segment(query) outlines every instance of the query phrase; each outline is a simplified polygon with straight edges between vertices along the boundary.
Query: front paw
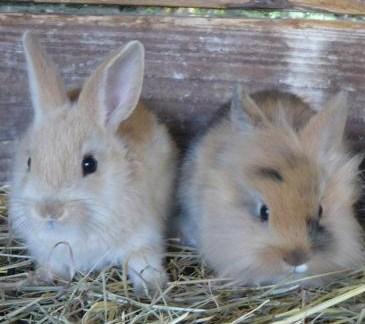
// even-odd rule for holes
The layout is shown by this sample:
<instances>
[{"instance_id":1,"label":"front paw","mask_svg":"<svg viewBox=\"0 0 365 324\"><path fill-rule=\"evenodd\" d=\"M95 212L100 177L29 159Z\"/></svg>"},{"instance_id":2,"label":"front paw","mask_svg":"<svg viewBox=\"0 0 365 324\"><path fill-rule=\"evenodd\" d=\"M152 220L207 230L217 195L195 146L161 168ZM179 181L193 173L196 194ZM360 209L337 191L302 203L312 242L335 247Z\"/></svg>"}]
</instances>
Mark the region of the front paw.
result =
<instances>
[{"instance_id":1,"label":"front paw","mask_svg":"<svg viewBox=\"0 0 365 324\"><path fill-rule=\"evenodd\" d=\"M167 275L165 271L161 269L157 269L149 265L148 264L145 268L138 272L134 270L130 270L129 274L134 287L136 295L140 297L145 297L152 298L157 295L161 293L163 289L166 285L168 279Z\"/></svg>"},{"instance_id":2,"label":"front paw","mask_svg":"<svg viewBox=\"0 0 365 324\"><path fill-rule=\"evenodd\" d=\"M68 271L69 269L65 267L64 269L57 269L57 270L48 266L40 266L38 265L35 272L35 279L40 282L42 282L48 284L53 284L55 283L65 285L65 284L69 284L72 279L74 275L74 273L70 271Z\"/></svg>"}]
</instances>

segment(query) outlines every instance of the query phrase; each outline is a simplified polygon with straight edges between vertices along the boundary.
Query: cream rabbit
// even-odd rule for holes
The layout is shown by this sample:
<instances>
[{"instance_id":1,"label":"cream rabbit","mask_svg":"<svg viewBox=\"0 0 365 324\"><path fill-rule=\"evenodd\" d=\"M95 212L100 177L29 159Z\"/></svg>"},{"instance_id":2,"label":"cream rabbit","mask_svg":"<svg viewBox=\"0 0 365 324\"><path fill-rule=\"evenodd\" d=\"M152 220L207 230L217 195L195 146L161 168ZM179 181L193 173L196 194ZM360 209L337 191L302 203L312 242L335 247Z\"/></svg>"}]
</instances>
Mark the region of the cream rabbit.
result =
<instances>
[{"instance_id":1,"label":"cream rabbit","mask_svg":"<svg viewBox=\"0 0 365 324\"><path fill-rule=\"evenodd\" d=\"M79 95L68 96L55 65L41 48L37 38L26 33L23 40L27 63L31 95L34 111L34 120L20 142L17 150L12 190L9 206L11 227L18 236L24 240L32 255L41 268L47 268L51 274L68 278L73 276L73 270L86 272L99 269L109 265L121 265L127 262L129 275L137 292L145 292L144 288L156 288L167 280L162 263L164 249L162 238L165 220L171 201L170 194L175 172L175 148L164 126L160 124L155 116L139 102L144 72L144 47L139 41L132 41L110 55L86 81Z\"/></svg>"},{"instance_id":2,"label":"cream rabbit","mask_svg":"<svg viewBox=\"0 0 365 324\"><path fill-rule=\"evenodd\" d=\"M356 267L364 263L361 229L353 214L353 205L358 196L358 167L361 157L349 155L343 142L343 136L347 114L345 99L342 94L337 95L325 105L321 111L315 114L310 107L294 95L277 92L259 92L250 97L238 89L232 101L230 113L219 120L191 147L183 165L179 191L179 198L183 213L180 225L186 242L197 246L207 262L219 275L244 284L273 283L292 275L296 277Z\"/></svg>"}]
</instances>

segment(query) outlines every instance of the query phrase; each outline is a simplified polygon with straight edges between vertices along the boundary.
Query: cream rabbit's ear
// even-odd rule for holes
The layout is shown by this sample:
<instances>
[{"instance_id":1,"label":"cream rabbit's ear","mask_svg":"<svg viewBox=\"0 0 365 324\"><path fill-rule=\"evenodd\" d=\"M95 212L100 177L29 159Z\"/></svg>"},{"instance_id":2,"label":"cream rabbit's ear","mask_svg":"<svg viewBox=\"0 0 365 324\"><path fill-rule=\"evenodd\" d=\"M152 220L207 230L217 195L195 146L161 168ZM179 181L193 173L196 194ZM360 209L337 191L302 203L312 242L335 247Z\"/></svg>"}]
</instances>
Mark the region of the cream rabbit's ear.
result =
<instances>
[{"instance_id":1,"label":"cream rabbit's ear","mask_svg":"<svg viewBox=\"0 0 365 324\"><path fill-rule=\"evenodd\" d=\"M231 109L230 117L232 122L238 126L243 127L248 125L253 126L260 126L268 123L267 119L255 102L243 88L240 84L237 84L234 89L231 104L230 111Z\"/></svg>"},{"instance_id":2,"label":"cream rabbit's ear","mask_svg":"<svg viewBox=\"0 0 365 324\"><path fill-rule=\"evenodd\" d=\"M119 50L113 53L102 63L86 82L84 87L81 92L79 100L80 107L93 110L93 114L97 120L98 123L107 129L113 131L117 130L121 122L127 119L135 109L138 103L142 89L144 70L144 47L139 41L132 41Z\"/></svg>"},{"instance_id":3,"label":"cream rabbit's ear","mask_svg":"<svg viewBox=\"0 0 365 324\"><path fill-rule=\"evenodd\" d=\"M69 100L57 68L51 59L42 48L37 37L29 32L26 32L23 36L23 45L26 59L30 90L36 122L49 112L64 106Z\"/></svg>"},{"instance_id":4,"label":"cream rabbit's ear","mask_svg":"<svg viewBox=\"0 0 365 324\"><path fill-rule=\"evenodd\" d=\"M329 100L325 105L322 110L313 116L301 132L300 136L303 141L317 153L325 153L342 144L346 124L348 113L347 96L344 92L340 92Z\"/></svg>"}]
</instances>

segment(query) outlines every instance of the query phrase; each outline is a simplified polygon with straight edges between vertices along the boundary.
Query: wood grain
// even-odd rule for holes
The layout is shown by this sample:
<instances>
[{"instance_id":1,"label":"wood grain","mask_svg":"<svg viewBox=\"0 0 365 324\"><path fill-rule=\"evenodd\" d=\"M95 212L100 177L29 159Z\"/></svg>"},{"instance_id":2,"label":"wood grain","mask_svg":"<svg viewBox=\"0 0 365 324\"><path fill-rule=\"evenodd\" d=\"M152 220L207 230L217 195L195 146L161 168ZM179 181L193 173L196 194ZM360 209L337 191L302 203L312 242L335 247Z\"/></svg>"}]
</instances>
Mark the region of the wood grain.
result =
<instances>
[{"instance_id":1,"label":"wood grain","mask_svg":"<svg viewBox=\"0 0 365 324\"><path fill-rule=\"evenodd\" d=\"M60 3L71 3L94 4L114 4L132 6L157 6L180 7L211 8L249 8L256 9L260 8L273 9L292 9L315 10L320 10L337 13L346 14L352 14L356 15L365 13L365 0L280 0L207 0L182 0L178 1L162 0L20 0L24 2Z\"/></svg>"},{"instance_id":2,"label":"wood grain","mask_svg":"<svg viewBox=\"0 0 365 324\"><path fill-rule=\"evenodd\" d=\"M206 125L216 110L229 102L234 84L240 82L251 91L273 88L291 91L307 99L315 108L320 108L329 96L341 88L350 92L351 115L348 124L348 133L359 149L365 147L364 107L365 101L365 25L358 23L348 22L275 21L170 17L128 16L93 17L79 16L0 14L0 182L4 183L8 179L11 166L11 152L16 146L14 140L25 128L31 117L31 111L21 38L24 30L32 30L41 35L41 41L60 67L69 89L78 86L111 50L134 38L144 42L146 49L146 69L143 98L171 128L179 142L183 143Z\"/></svg>"}]
</instances>

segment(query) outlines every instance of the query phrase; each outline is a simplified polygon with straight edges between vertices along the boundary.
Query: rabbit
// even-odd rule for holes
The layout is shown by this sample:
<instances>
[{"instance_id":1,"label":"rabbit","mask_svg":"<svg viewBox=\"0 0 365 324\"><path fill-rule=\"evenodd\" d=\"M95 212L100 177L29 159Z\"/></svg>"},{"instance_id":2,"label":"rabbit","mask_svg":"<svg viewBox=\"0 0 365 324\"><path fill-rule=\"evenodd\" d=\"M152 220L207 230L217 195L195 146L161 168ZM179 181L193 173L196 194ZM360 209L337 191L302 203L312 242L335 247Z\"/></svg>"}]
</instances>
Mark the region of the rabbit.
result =
<instances>
[{"instance_id":1,"label":"rabbit","mask_svg":"<svg viewBox=\"0 0 365 324\"><path fill-rule=\"evenodd\" d=\"M353 212L353 205L359 195L358 167L361 161L361 155L350 155L343 138L347 114L346 97L342 92L331 98L317 114L310 106L295 95L276 91L263 91L250 96L238 86L232 100L229 112L212 125L190 148L184 159L179 182L178 197L181 208L180 229L183 243L197 247L207 263L219 277L227 278L239 285L273 284L291 277L300 281L304 276L319 274L318 279L303 280L303 285L315 285L327 282L325 272L356 268L364 263L362 232Z\"/></svg>"},{"instance_id":2,"label":"rabbit","mask_svg":"<svg viewBox=\"0 0 365 324\"><path fill-rule=\"evenodd\" d=\"M67 94L64 84L54 63L41 47L38 37L27 32L23 37L34 117L30 126L21 139L17 149L9 203L9 223L14 234L25 242L40 271L50 274L48 280L58 278L71 279L76 271L89 272L113 265L127 265L129 276L137 293L152 291L166 284L167 276L163 266L164 247L163 242L164 225L172 198L170 194L175 176L176 149L167 129L148 108L139 102L144 74L144 47L139 41L132 41L114 52L97 68L85 82L80 91Z\"/></svg>"}]
</instances>

